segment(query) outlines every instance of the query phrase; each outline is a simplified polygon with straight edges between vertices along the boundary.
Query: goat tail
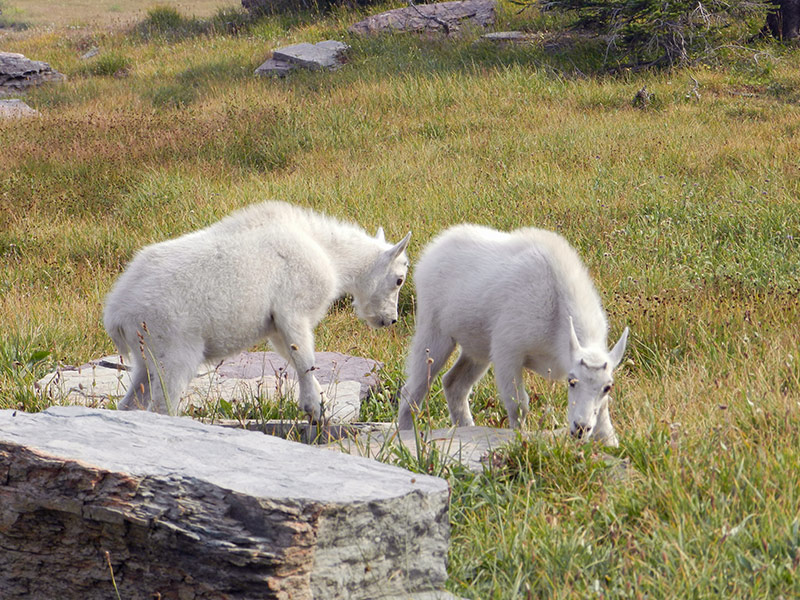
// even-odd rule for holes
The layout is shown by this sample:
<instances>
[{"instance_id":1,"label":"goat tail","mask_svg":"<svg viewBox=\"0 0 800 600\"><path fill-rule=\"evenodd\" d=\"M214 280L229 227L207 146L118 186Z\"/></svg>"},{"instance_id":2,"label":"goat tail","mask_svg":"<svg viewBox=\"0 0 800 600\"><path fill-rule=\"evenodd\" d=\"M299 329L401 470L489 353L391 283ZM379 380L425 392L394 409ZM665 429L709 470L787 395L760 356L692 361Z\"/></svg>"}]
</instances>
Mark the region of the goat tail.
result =
<instances>
[{"instance_id":1,"label":"goat tail","mask_svg":"<svg viewBox=\"0 0 800 600\"><path fill-rule=\"evenodd\" d=\"M107 308L104 317L104 325L106 330L120 355L126 358L130 358L133 354L134 344L130 339L129 332L124 324Z\"/></svg>"}]
</instances>

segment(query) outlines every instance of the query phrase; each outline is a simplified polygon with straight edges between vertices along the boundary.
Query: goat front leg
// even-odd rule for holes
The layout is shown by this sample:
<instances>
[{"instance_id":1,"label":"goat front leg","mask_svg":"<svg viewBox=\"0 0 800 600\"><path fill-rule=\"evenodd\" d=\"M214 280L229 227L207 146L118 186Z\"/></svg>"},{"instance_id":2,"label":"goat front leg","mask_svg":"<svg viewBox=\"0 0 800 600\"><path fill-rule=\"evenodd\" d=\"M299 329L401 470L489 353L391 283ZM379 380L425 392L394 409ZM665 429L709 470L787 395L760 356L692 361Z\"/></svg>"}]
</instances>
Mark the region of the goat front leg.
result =
<instances>
[{"instance_id":1,"label":"goat front leg","mask_svg":"<svg viewBox=\"0 0 800 600\"><path fill-rule=\"evenodd\" d=\"M298 404L300 409L310 415L313 421L321 422L323 418L323 408L328 399L313 373L315 360L313 333L309 324L300 321L280 320L276 319L275 325L276 331L268 337L278 353L282 355L296 371L298 379Z\"/></svg>"},{"instance_id":2,"label":"goat front leg","mask_svg":"<svg viewBox=\"0 0 800 600\"><path fill-rule=\"evenodd\" d=\"M509 427L516 430L521 427L529 411L529 397L525 389L524 382L522 361L507 362L494 362L496 383L507 412Z\"/></svg>"}]
</instances>

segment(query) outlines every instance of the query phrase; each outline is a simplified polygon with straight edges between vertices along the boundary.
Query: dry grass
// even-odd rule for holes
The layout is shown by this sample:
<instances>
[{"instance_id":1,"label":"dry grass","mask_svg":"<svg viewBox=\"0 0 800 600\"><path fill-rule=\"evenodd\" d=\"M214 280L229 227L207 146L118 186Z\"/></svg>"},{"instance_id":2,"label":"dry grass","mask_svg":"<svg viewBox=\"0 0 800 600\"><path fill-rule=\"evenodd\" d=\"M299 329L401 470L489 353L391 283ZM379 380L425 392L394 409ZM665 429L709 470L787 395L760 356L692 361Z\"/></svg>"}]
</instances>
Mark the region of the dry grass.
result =
<instances>
[{"instance_id":1,"label":"dry grass","mask_svg":"<svg viewBox=\"0 0 800 600\"><path fill-rule=\"evenodd\" d=\"M38 27L82 27L119 28L141 20L146 16L147 11L155 6L164 6L173 8L188 16L205 17L211 16L221 8L241 6L240 2L220 0L194 0L190 1L174 0L62 0L55 2L44 0L5 0L3 4L5 12L16 20Z\"/></svg>"}]
</instances>

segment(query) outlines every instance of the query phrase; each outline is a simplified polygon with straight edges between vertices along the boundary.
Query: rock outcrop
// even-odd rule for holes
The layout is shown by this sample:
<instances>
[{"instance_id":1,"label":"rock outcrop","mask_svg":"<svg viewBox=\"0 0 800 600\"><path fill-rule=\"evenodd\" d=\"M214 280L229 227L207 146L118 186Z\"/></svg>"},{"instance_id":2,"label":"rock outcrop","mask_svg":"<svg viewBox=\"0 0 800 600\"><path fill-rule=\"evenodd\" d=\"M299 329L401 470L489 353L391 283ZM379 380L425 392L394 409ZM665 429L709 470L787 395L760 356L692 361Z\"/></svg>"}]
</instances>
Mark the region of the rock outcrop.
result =
<instances>
[{"instance_id":1,"label":"rock outcrop","mask_svg":"<svg viewBox=\"0 0 800 600\"><path fill-rule=\"evenodd\" d=\"M0 410L0 588L3 598L57 598L106 599L115 596L114 585L122 598L202 599L370 599L453 598L443 590L448 537L448 487L445 481L372 461L285 441L258 433L208 426L191 420L148 413L93 410L80 407L56 407L37 414Z\"/></svg>"},{"instance_id":2,"label":"rock outcrop","mask_svg":"<svg viewBox=\"0 0 800 600\"><path fill-rule=\"evenodd\" d=\"M31 60L19 53L0 52L0 96L21 91L33 86L48 82L63 81L65 76L52 69L48 63L40 61Z\"/></svg>"},{"instance_id":3,"label":"rock outcrop","mask_svg":"<svg viewBox=\"0 0 800 600\"><path fill-rule=\"evenodd\" d=\"M351 33L363 35L390 32L442 32L453 35L466 25L476 28L483 28L494 24L496 17L496 0L457 0L430 4L421 4L392 10L372 16L352 25L349 29Z\"/></svg>"}]
</instances>

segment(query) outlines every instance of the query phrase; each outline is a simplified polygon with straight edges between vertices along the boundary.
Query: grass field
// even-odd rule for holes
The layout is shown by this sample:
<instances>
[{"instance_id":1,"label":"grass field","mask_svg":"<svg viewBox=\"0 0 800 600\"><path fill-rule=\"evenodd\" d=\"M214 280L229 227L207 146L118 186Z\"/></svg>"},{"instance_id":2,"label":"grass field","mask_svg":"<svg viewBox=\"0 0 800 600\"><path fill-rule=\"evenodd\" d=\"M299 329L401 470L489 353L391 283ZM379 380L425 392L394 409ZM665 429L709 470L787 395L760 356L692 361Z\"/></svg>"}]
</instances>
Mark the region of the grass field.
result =
<instances>
[{"instance_id":1,"label":"grass field","mask_svg":"<svg viewBox=\"0 0 800 600\"><path fill-rule=\"evenodd\" d=\"M37 0L13 0L1 3L8 18L37 27L73 28L86 27L121 27L146 18L147 11L155 6L172 8L187 16L208 17L215 13L221 8L241 6L241 3L233 0L193 0L189 1L173 0L63 0L56 2Z\"/></svg>"},{"instance_id":2,"label":"grass field","mask_svg":"<svg viewBox=\"0 0 800 600\"><path fill-rule=\"evenodd\" d=\"M358 222L371 231L382 225L392 240L412 229L411 260L439 229L465 220L505 228L534 225L559 231L575 245L589 266L609 314L611 340L630 326L629 351L616 379L612 416L621 440L614 454L630 459L638 474L628 482L609 482L595 448L520 442L488 474L472 477L421 460L415 467L444 474L452 485L450 590L467 598L607 597L612 598L790 598L800 595L800 353L798 343L800 272L800 71L798 50L767 46L748 51L733 49L721 64L657 73L602 75L597 47L573 44L555 33L552 19L507 9L499 25L540 31L541 41L524 46L489 46L471 35L451 40L395 36L357 40L345 30L359 16L344 9L324 18L268 18L233 35L218 27L203 35L141 35L123 27L96 24L84 13L52 27L0 32L1 48L48 62L69 77L64 84L32 90L25 99L43 115L30 121L0 121L0 407L36 410L46 405L31 393L32 382L57 363L77 364L114 350L100 323L104 295L137 248L211 223L235 208L269 197L291 201ZM364 418L390 418L413 325L414 285L406 285L401 295L401 320L395 328L375 332L356 320L347 300L337 303L317 330L317 347L369 356L385 362L384 391L370 401ZM342 38L353 46L348 65L334 73L296 73L288 79L256 79L252 72L279 44ZM531 430L564 425L566 390L531 376ZM490 375L476 388L473 408L478 424L501 426L505 418ZM430 411L435 426L448 423L439 384L432 389ZM655 96L647 109L633 107L633 96L644 84ZM185 3L185 15L213 14L209 3ZM36 2L3 3L33 16ZM102 52L88 61L79 57L93 45Z\"/></svg>"}]
</instances>

